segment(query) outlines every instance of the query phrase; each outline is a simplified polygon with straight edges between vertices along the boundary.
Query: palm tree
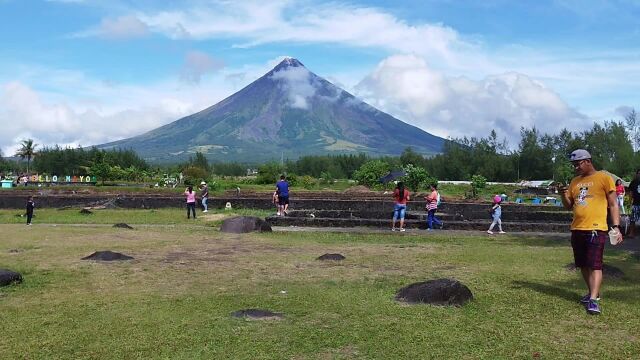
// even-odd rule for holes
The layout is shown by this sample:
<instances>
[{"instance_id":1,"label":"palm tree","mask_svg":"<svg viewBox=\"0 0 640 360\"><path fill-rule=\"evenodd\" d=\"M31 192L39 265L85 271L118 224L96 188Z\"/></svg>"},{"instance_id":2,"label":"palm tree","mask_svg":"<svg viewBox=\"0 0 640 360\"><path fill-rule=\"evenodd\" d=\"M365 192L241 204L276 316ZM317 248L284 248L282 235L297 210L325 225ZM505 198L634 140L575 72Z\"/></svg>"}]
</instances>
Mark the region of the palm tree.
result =
<instances>
[{"instance_id":1,"label":"palm tree","mask_svg":"<svg viewBox=\"0 0 640 360\"><path fill-rule=\"evenodd\" d=\"M17 151L16 156L18 156L22 159L27 158L27 174L29 174L29 167L31 158L36 154L35 149L38 145L33 142L33 139L27 139L21 141L21 146L19 150Z\"/></svg>"}]
</instances>

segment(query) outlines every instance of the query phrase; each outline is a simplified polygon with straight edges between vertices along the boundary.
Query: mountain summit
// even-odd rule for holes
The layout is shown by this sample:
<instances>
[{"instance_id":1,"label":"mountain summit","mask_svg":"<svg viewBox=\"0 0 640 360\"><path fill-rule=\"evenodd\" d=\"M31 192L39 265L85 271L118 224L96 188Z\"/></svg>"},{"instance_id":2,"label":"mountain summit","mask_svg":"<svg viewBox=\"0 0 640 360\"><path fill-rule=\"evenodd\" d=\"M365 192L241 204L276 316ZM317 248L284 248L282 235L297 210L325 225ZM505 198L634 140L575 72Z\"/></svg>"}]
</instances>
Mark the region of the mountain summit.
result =
<instances>
[{"instance_id":1,"label":"mountain summit","mask_svg":"<svg viewBox=\"0 0 640 360\"><path fill-rule=\"evenodd\" d=\"M313 154L366 153L376 156L383 155L397 155L409 146L419 153L430 154L441 152L444 140L376 109L310 71L297 59L285 58L273 69L241 90L211 107L135 137L97 146L99 148L119 148L132 149L148 161L163 162L180 161L197 152L202 152L211 161L241 161L254 162L277 159L283 156L290 158Z\"/></svg>"}]
</instances>

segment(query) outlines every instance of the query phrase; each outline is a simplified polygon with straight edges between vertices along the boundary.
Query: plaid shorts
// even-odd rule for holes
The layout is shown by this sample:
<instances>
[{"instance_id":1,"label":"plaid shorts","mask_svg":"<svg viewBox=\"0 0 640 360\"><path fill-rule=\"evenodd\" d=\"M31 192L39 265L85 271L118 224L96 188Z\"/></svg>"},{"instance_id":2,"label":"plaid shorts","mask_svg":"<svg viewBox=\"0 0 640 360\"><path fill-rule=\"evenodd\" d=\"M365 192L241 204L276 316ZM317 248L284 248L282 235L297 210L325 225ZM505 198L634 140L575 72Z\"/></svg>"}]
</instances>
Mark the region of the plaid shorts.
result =
<instances>
[{"instance_id":1,"label":"plaid shorts","mask_svg":"<svg viewBox=\"0 0 640 360\"><path fill-rule=\"evenodd\" d=\"M575 266L581 268L585 267L595 270L601 270L603 263L603 252L608 236L607 232L603 231L588 231L572 230L571 243L574 255Z\"/></svg>"},{"instance_id":2,"label":"plaid shorts","mask_svg":"<svg viewBox=\"0 0 640 360\"><path fill-rule=\"evenodd\" d=\"M640 220L640 205L634 205L632 206L631 217L631 221L634 222Z\"/></svg>"}]
</instances>

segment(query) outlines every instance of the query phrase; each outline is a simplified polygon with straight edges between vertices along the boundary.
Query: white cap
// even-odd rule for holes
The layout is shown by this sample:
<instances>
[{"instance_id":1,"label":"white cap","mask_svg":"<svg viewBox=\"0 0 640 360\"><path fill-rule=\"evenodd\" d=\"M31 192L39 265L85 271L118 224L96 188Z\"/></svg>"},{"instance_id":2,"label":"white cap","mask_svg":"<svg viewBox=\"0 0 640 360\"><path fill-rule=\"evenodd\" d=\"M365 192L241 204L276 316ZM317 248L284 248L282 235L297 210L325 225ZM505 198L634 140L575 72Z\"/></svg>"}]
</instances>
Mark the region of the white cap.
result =
<instances>
[{"instance_id":1,"label":"white cap","mask_svg":"<svg viewBox=\"0 0 640 360\"><path fill-rule=\"evenodd\" d=\"M571 161L576 161L588 159L591 159L591 156L589 152L583 149L577 149L570 154L569 159Z\"/></svg>"},{"instance_id":2,"label":"white cap","mask_svg":"<svg viewBox=\"0 0 640 360\"><path fill-rule=\"evenodd\" d=\"M201 185L206 185L206 183L207 182L203 181L202 180Z\"/></svg>"}]
</instances>

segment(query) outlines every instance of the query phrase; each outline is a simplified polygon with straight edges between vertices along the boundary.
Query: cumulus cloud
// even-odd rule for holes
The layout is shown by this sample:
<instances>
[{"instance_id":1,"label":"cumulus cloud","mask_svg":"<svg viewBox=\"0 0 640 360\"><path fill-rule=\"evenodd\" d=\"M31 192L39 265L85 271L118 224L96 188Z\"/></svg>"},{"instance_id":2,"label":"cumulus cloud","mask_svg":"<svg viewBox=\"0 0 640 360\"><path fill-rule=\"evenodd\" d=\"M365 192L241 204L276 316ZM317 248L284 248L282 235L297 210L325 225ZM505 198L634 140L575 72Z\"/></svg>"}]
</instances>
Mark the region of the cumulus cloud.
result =
<instances>
[{"instance_id":1,"label":"cumulus cloud","mask_svg":"<svg viewBox=\"0 0 640 360\"><path fill-rule=\"evenodd\" d=\"M4 154L13 154L17 148L17 143L22 139L31 138L41 145L50 146L57 144L63 146L89 146L139 135L187 115L194 113L214 104L230 93L231 89L223 81L213 80L202 87L181 87L172 80L144 86L136 86L125 84L115 84L88 78L72 72L65 72L69 77L56 80L56 76L48 77L50 87L75 88L80 95L70 94L64 95L36 90L33 85L23 81L12 81L0 84L0 122L3 126L0 136L0 147ZM50 74L55 74L55 70L49 70ZM34 75L40 74L34 69Z\"/></svg>"},{"instance_id":2,"label":"cumulus cloud","mask_svg":"<svg viewBox=\"0 0 640 360\"><path fill-rule=\"evenodd\" d=\"M615 109L615 114L623 118L624 118L630 114L631 112L635 110L633 107L629 106L620 106Z\"/></svg>"},{"instance_id":3,"label":"cumulus cloud","mask_svg":"<svg viewBox=\"0 0 640 360\"><path fill-rule=\"evenodd\" d=\"M356 86L357 94L373 105L429 132L445 137L484 136L494 129L508 138L519 138L519 127L536 127L544 132L554 133L564 127L574 130L581 130L589 127L593 124L587 117L568 106L556 93L541 83L523 74L512 72L489 76L481 80L473 80L463 77L447 77L431 68L423 58L413 55L396 55L383 60L376 69Z\"/></svg>"},{"instance_id":4,"label":"cumulus cloud","mask_svg":"<svg viewBox=\"0 0 640 360\"><path fill-rule=\"evenodd\" d=\"M287 68L277 71L270 77L277 82L287 94L289 101L289 106L293 108L304 109L309 109L308 99L316 94L316 84L314 84L309 71L303 67L287 67Z\"/></svg>"},{"instance_id":5,"label":"cumulus cloud","mask_svg":"<svg viewBox=\"0 0 640 360\"><path fill-rule=\"evenodd\" d=\"M141 38L146 36L150 33L147 25L134 15L125 15L114 18L104 18L99 25L91 29L74 34L73 37L91 37L95 36L111 40L123 40Z\"/></svg>"},{"instance_id":6,"label":"cumulus cloud","mask_svg":"<svg viewBox=\"0 0 640 360\"><path fill-rule=\"evenodd\" d=\"M235 45L239 47L248 47L269 43L284 42L289 43L293 42L306 43L313 42L336 43L359 47L379 47L398 52L415 52L424 55L438 56L451 62L457 61L451 53L454 49L471 48L475 45L462 40L454 29L440 24L410 24L386 12L374 7L362 7L337 3L323 4L282 0L280 1L250 1L201 3L195 6L170 10L140 12L138 15L153 31L175 39L187 37L198 39L229 38L246 40Z\"/></svg>"},{"instance_id":7,"label":"cumulus cloud","mask_svg":"<svg viewBox=\"0 0 640 360\"><path fill-rule=\"evenodd\" d=\"M196 84L200 83L202 77L206 74L216 72L224 67L224 63L222 60L216 59L203 52L197 51L191 51L186 54L185 61L181 74L181 79L187 82Z\"/></svg>"}]
</instances>

